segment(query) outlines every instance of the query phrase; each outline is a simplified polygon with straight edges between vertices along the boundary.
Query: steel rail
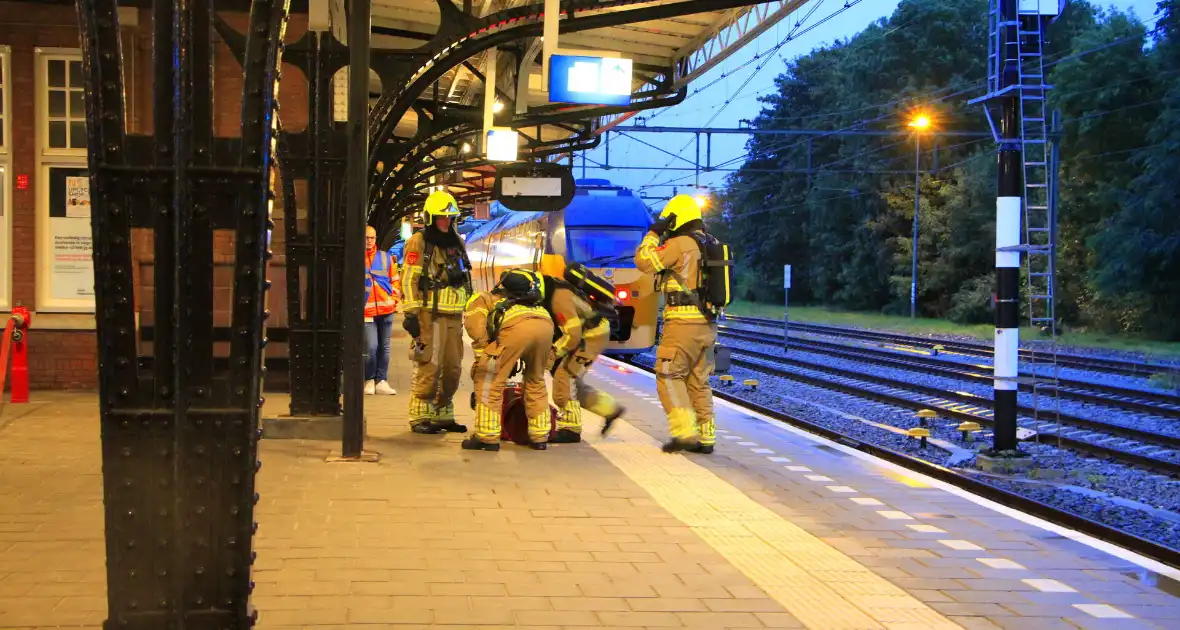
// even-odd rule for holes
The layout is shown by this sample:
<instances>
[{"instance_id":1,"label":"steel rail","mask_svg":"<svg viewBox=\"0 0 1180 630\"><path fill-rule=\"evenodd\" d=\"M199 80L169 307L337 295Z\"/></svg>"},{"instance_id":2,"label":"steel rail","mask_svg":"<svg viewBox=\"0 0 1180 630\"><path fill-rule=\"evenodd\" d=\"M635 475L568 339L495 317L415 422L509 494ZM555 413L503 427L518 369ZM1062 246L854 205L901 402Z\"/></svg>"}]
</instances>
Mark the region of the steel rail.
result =
<instances>
[{"instance_id":1,"label":"steel rail","mask_svg":"<svg viewBox=\"0 0 1180 630\"><path fill-rule=\"evenodd\" d=\"M790 323L791 329L819 334L889 342L920 346L942 345L946 350L981 357L991 357L993 353L991 347L984 344L924 337L817 324L803 323ZM1157 363L1137 362L1058 353L1057 358L1058 365L1082 370L1106 372L1131 376L1149 376L1157 373L1178 370L1180 367ZM782 320L761 318L729 316L728 321L764 326L782 326ZM1026 349L1020 349L1020 358L1031 358L1031 353Z\"/></svg>"},{"instance_id":2,"label":"steel rail","mask_svg":"<svg viewBox=\"0 0 1180 630\"><path fill-rule=\"evenodd\" d=\"M805 420L714 388L714 396L751 410L764 416L801 429L907 469L959 488L986 499L1063 527L1089 535L1098 539L1173 567L1180 567L1180 550L1159 543L1091 519L1004 489L950 468L898 451L852 437L816 422ZM648 366L631 363L632 367L654 373Z\"/></svg>"},{"instance_id":3,"label":"steel rail","mask_svg":"<svg viewBox=\"0 0 1180 630\"><path fill-rule=\"evenodd\" d=\"M969 381L990 383L993 379L992 369L987 366L959 364L930 357L902 357L891 351L850 346L839 343L797 338L790 339L791 347L821 354L900 369L913 370ZM1058 378L1056 389L1063 398L1163 416L1180 418L1180 399L1164 394L1083 381ZM719 335L754 343L782 346L783 336L719 326ZM1019 383L1020 391L1031 392L1033 387L1027 383Z\"/></svg>"},{"instance_id":4,"label":"steel rail","mask_svg":"<svg viewBox=\"0 0 1180 630\"><path fill-rule=\"evenodd\" d=\"M950 407L937 404L935 400L921 401L867 388L850 383L842 383L819 377L790 371L775 366L735 357L731 359L733 365L781 377L904 408L919 410L935 407L941 416L993 426L994 422L989 415L957 410ZM1057 433L1038 431L1038 435L1058 441L1062 446L1096 456L1114 459L1130 465L1180 478L1180 464L1077 439ZM989 401L980 397L964 396L942 390L851 372L852 376L844 376L850 380L861 380L885 387L922 394L934 399L970 401L965 404L987 409ZM755 352L732 349L735 354L761 355L768 360L784 362L782 358ZM1094 421L1086 421L1090 424L1101 425L1102 432L1113 433L1116 428ZM1122 434L1127 436L1139 430L1117 427ZM1146 434L1157 439L1165 439L1169 437L1155 434ZM799 365L805 370L811 367Z\"/></svg>"}]
</instances>

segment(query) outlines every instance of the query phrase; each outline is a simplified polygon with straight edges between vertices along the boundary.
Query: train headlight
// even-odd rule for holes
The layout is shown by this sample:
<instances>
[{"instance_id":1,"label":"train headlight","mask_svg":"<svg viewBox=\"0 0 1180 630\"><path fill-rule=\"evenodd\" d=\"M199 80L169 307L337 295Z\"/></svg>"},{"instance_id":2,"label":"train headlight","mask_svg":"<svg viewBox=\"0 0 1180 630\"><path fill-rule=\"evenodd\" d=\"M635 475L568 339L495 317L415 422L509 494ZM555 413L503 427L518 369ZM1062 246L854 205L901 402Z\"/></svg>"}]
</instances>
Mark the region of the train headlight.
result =
<instances>
[{"instance_id":1,"label":"train headlight","mask_svg":"<svg viewBox=\"0 0 1180 630\"><path fill-rule=\"evenodd\" d=\"M616 292L616 295L619 300L623 300L627 298L628 294L628 291L624 289L621 289Z\"/></svg>"}]
</instances>

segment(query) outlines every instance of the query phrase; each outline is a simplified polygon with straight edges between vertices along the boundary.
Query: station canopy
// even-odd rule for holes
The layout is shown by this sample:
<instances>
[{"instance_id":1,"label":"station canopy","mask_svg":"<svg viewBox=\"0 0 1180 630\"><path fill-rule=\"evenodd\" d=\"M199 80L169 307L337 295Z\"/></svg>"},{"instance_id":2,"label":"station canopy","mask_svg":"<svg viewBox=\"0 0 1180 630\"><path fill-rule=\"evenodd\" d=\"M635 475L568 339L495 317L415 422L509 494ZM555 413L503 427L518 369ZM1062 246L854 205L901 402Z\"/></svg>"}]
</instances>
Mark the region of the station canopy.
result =
<instances>
[{"instance_id":1,"label":"station canopy","mask_svg":"<svg viewBox=\"0 0 1180 630\"><path fill-rule=\"evenodd\" d=\"M684 87L802 6L808 0L783 0L719 11L699 13L560 35L559 49L616 53L632 60L637 69L643 67L675 68L671 91ZM403 50L419 47L438 31L440 12L436 0L372 0L372 49L375 54L388 50ZM451 70L438 82L438 99L448 104L482 107L488 54L480 54ZM543 88L540 62L541 37L521 42L529 53L527 104L534 107L549 104L548 93ZM501 52L497 57L496 71L498 91L516 97L517 56ZM472 0L472 9L477 17L528 4L540 4L542 0ZM399 138L413 138L418 126L417 115L412 109L398 122L394 135ZM540 130L543 141L559 140L572 134L570 128L549 124ZM632 116L634 111L600 118L597 129L598 134ZM679 2L684 0L655 0L632 3L612 10L624 11ZM346 104L346 81L338 81L335 88L338 105ZM382 87L375 72L370 74L370 92L374 102ZM332 18L336 36L346 42L345 20ZM632 92L643 91L646 80L637 71ZM344 0L331 0L333 13L343 16ZM503 106L521 112L521 106L506 101ZM433 89L420 97L428 101L434 98ZM465 170L463 177L469 179L478 173ZM474 169L491 175L491 168ZM535 128L522 130L535 136ZM462 9L462 0L454 2ZM484 182L475 182L482 189Z\"/></svg>"}]
</instances>

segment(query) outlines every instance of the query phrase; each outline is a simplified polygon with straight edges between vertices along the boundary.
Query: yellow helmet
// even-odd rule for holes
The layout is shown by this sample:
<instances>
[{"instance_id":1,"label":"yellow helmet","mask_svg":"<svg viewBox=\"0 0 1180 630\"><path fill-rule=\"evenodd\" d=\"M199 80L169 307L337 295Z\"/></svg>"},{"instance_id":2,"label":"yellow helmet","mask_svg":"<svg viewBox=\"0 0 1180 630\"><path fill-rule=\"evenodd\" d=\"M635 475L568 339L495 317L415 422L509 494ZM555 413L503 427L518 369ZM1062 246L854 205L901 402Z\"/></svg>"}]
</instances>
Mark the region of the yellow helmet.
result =
<instances>
[{"instance_id":1,"label":"yellow helmet","mask_svg":"<svg viewBox=\"0 0 1180 630\"><path fill-rule=\"evenodd\" d=\"M424 209L427 216L427 222L432 223L436 217L455 217L459 216L459 210L457 206L457 202L453 196L447 192L439 190L431 193L427 198L425 204Z\"/></svg>"},{"instance_id":2,"label":"yellow helmet","mask_svg":"<svg viewBox=\"0 0 1180 630\"><path fill-rule=\"evenodd\" d=\"M668 228L674 231L688 223L702 218L701 207L693 196L686 194L678 194L667 203L659 216L664 219L675 216Z\"/></svg>"}]
</instances>

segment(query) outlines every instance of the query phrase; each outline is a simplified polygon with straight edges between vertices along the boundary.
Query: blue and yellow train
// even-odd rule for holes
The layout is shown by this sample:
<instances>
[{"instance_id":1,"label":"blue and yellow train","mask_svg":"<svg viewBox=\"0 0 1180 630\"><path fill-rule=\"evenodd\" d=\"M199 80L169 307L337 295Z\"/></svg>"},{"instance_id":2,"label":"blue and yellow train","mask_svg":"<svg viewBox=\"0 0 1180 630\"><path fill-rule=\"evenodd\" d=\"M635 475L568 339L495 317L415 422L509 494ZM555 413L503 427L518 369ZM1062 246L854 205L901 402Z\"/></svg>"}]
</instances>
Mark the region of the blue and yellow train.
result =
<instances>
[{"instance_id":1,"label":"blue and yellow train","mask_svg":"<svg viewBox=\"0 0 1180 630\"><path fill-rule=\"evenodd\" d=\"M623 357L649 351L655 345L659 297L654 288L654 277L638 271L632 257L651 223L650 209L632 191L602 179L577 180L576 195L565 209L554 212L506 212L467 234L466 245L473 268L473 282L477 290L487 290L494 286L503 271L512 268L541 269L543 256L560 256L565 262L581 262L614 285L619 316L617 325L613 322L607 354Z\"/></svg>"}]
</instances>

